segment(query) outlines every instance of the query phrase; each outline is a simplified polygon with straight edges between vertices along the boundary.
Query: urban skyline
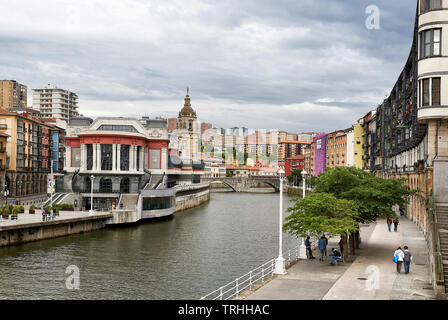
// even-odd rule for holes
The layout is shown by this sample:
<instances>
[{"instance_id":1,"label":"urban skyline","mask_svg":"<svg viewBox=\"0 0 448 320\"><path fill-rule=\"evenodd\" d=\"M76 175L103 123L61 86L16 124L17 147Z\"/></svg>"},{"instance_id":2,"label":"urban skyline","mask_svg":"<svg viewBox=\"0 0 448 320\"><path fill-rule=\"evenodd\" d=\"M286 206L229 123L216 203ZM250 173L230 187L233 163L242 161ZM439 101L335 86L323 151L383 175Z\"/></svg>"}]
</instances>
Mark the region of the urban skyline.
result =
<instances>
[{"instance_id":1,"label":"urban skyline","mask_svg":"<svg viewBox=\"0 0 448 320\"><path fill-rule=\"evenodd\" d=\"M20 6L20 1L6 4L5 12L17 12L19 18L14 20L1 13L0 37L7 53L0 58L2 78L12 78L35 89L50 82L79 94L81 112L87 116L143 114L151 116L175 117L186 86L190 87L200 119L222 127L242 126L256 128L276 128L289 131L332 131L355 122L359 114L366 113L382 101L402 67L412 41L410 21L416 9L404 1L392 2L378 1L383 12L380 30L368 30L365 26L366 1L349 1L337 5L324 0L324 5L306 1L299 4L283 3L277 6L265 2L262 7L250 2L235 10L236 3L206 5L199 0L186 7L177 1L157 7L135 1L107 5L95 1L85 4L70 3L68 7L29 5L18 11L14 6ZM48 25L34 25L33 19L27 19L31 13L48 18ZM88 13L89 9L101 9L108 14L97 21ZM208 16L217 18L208 32L199 32L203 25L210 23ZM111 28L110 33L97 26L103 22ZM151 25L159 22L159 34L152 31ZM122 20L108 21L119 13ZM131 21L141 22L137 31ZM89 50L92 40L95 44L96 51ZM60 31L53 23L63 26Z\"/></svg>"}]
</instances>

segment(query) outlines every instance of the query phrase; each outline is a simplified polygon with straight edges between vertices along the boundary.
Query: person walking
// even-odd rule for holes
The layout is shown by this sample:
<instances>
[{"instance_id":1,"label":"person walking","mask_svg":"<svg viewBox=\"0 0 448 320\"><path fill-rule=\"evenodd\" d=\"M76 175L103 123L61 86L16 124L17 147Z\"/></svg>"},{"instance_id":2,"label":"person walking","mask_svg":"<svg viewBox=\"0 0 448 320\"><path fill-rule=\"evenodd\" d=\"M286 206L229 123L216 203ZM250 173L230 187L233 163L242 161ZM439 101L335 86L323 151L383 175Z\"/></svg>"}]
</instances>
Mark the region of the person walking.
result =
<instances>
[{"instance_id":1,"label":"person walking","mask_svg":"<svg viewBox=\"0 0 448 320\"><path fill-rule=\"evenodd\" d=\"M389 232L391 232L391 228L392 220L390 217L387 217L387 223Z\"/></svg>"},{"instance_id":2,"label":"person walking","mask_svg":"<svg viewBox=\"0 0 448 320\"><path fill-rule=\"evenodd\" d=\"M314 258L312 253L311 246L310 236L307 236L306 240L305 241L306 251L307 249L308 254L308 258L311 259L315 259L315 256Z\"/></svg>"},{"instance_id":3,"label":"person walking","mask_svg":"<svg viewBox=\"0 0 448 320\"><path fill-rule=\"evenodd\" d=\"M393 220L394 228L394 232L397 232L397 230L399 222L398 218L396 218Z\"/></svg>"},{"instance_id":4,"label":"person walking","mask_svg":"<svg viewBox=\"0 0 448 320\"><path fill-rule=\"evenodd\" d=\"M46 209L42 208L42 221L45 221L45 210Z\"/></svg>"},{"instance_id":5,"label":"person walking","mask_svg":"<svg viewBox=\"0 0 448 320\"><path fill-rule=\"evenodd\" d=\"M405 274L408 274L410 270L410 264L412 260L412 255L410 251L409 251L407 246L404 246L404 256L403 260L404 266Z\"/></svg>"},{"instance_id":6,"label":"person walking","mask_svg":"<svg viewBox=\"0 0 448 320\"><path fill-rule=\"evenodd\" d=\"M319 239L318 244L318 246L321 254L320 261L324 261L326 255L327 241L324 235Z\"/></svg>"},{"instance_id":7,"label":"person walking","mask_svg":"<svg viewBox=\"0 0 448 320\"><path fill-rule=\"evenodd\" d=\"M403 251L402 251L401 247L398 247L394 254L394 260L396 260L397 266L397 273L401 273L401 265L403 264L404 256L405 256Z\"/></svg>"}]
</instances>

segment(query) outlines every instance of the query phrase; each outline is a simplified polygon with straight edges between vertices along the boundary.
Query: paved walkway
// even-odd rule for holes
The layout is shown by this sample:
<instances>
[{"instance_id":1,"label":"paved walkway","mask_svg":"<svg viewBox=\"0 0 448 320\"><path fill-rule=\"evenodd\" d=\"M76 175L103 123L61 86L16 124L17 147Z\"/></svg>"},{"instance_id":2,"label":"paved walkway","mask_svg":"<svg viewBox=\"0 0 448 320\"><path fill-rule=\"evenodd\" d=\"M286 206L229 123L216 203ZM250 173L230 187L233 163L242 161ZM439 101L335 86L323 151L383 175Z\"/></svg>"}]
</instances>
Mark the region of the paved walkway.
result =
<instances>
[{"instance_id":1,"label":"paved walkway","mask_svg":"<svg viewBox=\"0 0 448 320\"><path fill-rule=\"evenodd\" d=\"M69 212L70 211L60 212L56 218L48 221L42 221L42 210L37 209L35 214L22 213L24 214L18 214L18 220L11 220L11 216L7 219L2 219L0 214L0 230L13 227L24 227L28 225L39 224L39 223L43 224L55 221L63 221L67 220L84 218L89 217L89 212L85 211L83 212L79 211L75 211ZM93 217L100 217L111 214L108 212L99 212L94 212Z\"/></svg>"},{"instance_id":2,"label":"paved walkway","mask_svg":"<svg viewBox=\"0 0 448 320\"><path fill-rule=\"evenodd\" d=\"M402 216L397 232L388 232L385 220L381 220L367 227L361 227L362 245L354 262L336 266L329 266L329 257L326 262L321 262L317 259L300 261L289 269L287 275L279 276L247 297L248 300L351 300L435 299L435 295L432 289L430 269L425 238L416 225ZM397 274L395 265L392 261L394 251L398 246L402 246L407 245L414 256L409 275ZM338 239L330 239L329 247L337 247Z\"/></svg>"}]
</instances>

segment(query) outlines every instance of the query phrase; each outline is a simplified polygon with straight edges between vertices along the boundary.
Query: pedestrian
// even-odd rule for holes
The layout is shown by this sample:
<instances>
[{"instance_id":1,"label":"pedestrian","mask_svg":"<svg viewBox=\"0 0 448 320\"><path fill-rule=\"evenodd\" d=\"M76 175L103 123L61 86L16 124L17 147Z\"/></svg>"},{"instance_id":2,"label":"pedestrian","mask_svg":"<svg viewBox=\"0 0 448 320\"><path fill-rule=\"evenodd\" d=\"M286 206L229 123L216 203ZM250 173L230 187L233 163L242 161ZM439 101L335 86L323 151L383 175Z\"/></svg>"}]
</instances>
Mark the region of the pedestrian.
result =
<instances>
[{"instance_id":1,"label":"pedestrian","mask_svg":"<svg viewBox=\"0 0 448 320\"><path fill-rule=\"evenodd\" d=\"M391 228L392 220L390 217L387 217L387 223L389 232L391 232Z\"/></svg>"},{"instance_id":2,"label":"pedestrian","mask_svg":"<svg viewBox=\"0 0 448 320\"><path fill-rule=\"evenodd\" d=\"M325 237L324 235L319 239L318 244L318 246L321 254L321 258L318 260L323 261L326 255L327 242Z\"/></svg>"},{"instance_id":3,"label":"pedestrian","mask_svg":"<svg viewBox=\"0 0 448 320\"><path fill-rule=\"evenodd\" d=\"M401 266L403 263L404 257L404 253L401 248L402 247L398 247L394 254L394 261L396 261L397 265L397 273L400 273L401 271Z\"/></svg>"},{"instance_id":4,"label":"pedestrian","mask_svg":"<svg viewBox=\"0 0 448 320\"><path fill-rule=\"evenodd\" d=\"M308 254L308 258L311 259L316 259L313 256L311 248L311 245L310 236L307 236L306 240L305 241L306 251L307 249Z\"/></svg>"},{"instance_id":5,"label":"pedestrian","mask_svg":"<svg viewBox=\"0 0 448 320\"><path fill-rule=\"evenodd\" d=\"M397 232L397 230L399 222L398 218L396 218L393 220L394 228L394 232Z\"/></svg>"},{"instance_id":6,"label":"pedestrian","mask_svg":"<svg viewBox=\"0 0 448 320\"><path fill-rule=\"evenodd\" d=\"M404 209L400 207L399 210L401 216L404 216L405 214Z\"/></svg>"},{"instance_id":7,"label":"pedestrian","mask_svg":"<svg viewBox=\"0 0 448 320\"><path fill-rule=\"evenodd\" d=\"M42 221L45 221L45 210L46 209L42 208Z\"/></svg>"},{"instance_id":8,"label":"pedestrian","mask_svg":"<svg viewBox=\"0 0 448 320\"><path fill-rule=\"evenodd\" d=\"M410 264L412 260L412 256L413 257L410 251L409 251L407 246L404 246L404 258L403 258L405 274L408 274L410 269Z\"/></svg>"},{"instance_id":9,"label":"pedestrian","mask_svg":"<svg viewBox=\"0 0 448 320\"><path fill-rule=\"evenodd\" d=\"M332 248L332 254L330 256L332 257L332 261L331 261L330 265L335 265L335 260L337 260L341 259L341 253L334 248Z\"/></svg>"}]
</instances>

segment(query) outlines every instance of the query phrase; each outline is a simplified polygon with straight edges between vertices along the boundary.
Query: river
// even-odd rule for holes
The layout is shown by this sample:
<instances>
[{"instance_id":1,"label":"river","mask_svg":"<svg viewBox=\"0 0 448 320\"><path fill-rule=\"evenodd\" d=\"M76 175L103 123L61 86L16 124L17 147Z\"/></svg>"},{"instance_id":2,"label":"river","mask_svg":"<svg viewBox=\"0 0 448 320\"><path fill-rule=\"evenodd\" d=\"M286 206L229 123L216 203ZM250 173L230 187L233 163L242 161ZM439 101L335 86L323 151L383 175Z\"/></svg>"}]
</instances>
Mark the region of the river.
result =
<instances>
[{"instance_id":1,"label":"river","mask_svg":"<svg viewBox=\"0 0 448 320\"><path fill-rule=\"evenodd\" d=\"M279 194L212 193L210 201L200 207L177 213L169 219L147 222L125 227L105 229L89 233L9 247L0 248L0 299L197 299L242 275L278 255L278 224ZM76 265L80 272L80 290L70 290L66 289L66 267ZM284 249L292 248L299 244L297 238L284 234ZM284 199L285 217L287 208L291 203L286 195Z\"/></svg>"}]
</instances>

